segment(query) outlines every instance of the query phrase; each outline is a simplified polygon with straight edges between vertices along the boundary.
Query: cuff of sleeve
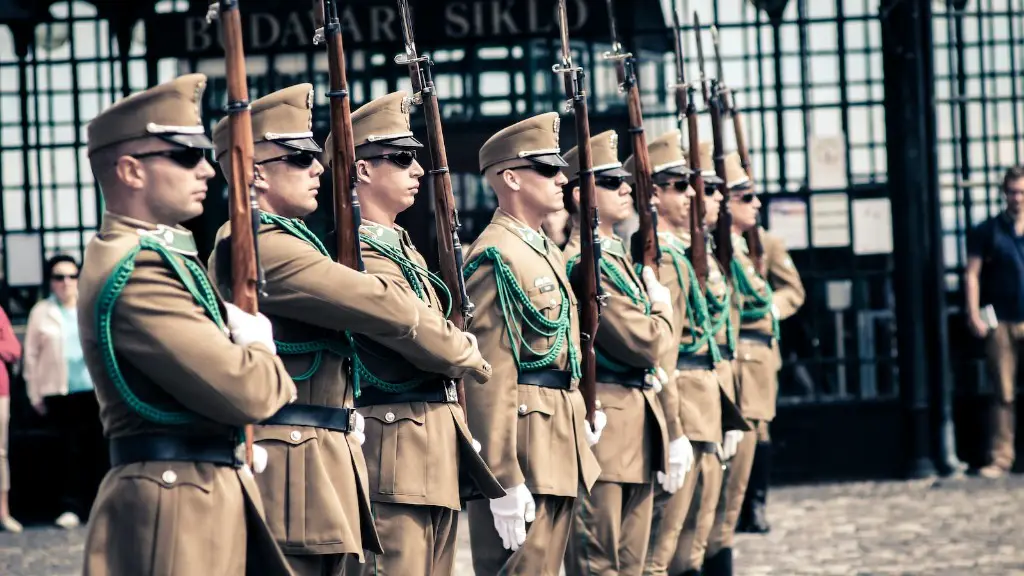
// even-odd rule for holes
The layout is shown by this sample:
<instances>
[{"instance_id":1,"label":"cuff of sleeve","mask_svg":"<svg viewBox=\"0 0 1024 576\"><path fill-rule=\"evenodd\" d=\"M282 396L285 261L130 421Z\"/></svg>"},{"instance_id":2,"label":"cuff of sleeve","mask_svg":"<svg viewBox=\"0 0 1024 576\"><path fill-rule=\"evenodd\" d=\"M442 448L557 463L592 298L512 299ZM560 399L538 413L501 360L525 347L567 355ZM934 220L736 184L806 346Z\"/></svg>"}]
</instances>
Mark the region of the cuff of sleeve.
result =
<instances>
[{"instance_id":1,"label":"cuff of sleeve","mask_svg":"<svg viewBox=\"0 0 1024 576\"><path fill-rule=\"evenodd\" d=\"M670 419L666 417L666 427L669 440L674 440L684 435L684 430L681 422L679 418L674 418Z\"/></svg>"}]
</instances>

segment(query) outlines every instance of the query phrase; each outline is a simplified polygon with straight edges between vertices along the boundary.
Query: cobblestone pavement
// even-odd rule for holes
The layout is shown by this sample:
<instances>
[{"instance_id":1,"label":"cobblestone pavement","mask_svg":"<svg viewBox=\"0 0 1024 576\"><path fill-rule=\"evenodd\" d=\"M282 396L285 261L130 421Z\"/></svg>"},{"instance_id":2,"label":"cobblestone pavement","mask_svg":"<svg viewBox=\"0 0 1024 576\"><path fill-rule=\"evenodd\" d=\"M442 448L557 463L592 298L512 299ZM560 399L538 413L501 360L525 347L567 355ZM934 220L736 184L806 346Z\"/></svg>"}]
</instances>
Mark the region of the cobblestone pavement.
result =
<instances>
[{"instance_id":1,"label":"cobblestone pavement","mask_svg":"<svg viewBox=\"0 0 1024 576\"><path fill-rule=\"evenodd\" d=\"M835 575L1024 575L1024 474L997 481L988 481L974 477L960 480L855 483L777 488L771 493L770 516L774 528L768 536L740 535L736 548L736 576L749 576L806 574ZM0 576L68 576L79 573L85 529L68 531L46 527L34 527L19 535L0 533ZM461 530L457 575L471 575L467 530Z\"/></svg>"}]
</instances>

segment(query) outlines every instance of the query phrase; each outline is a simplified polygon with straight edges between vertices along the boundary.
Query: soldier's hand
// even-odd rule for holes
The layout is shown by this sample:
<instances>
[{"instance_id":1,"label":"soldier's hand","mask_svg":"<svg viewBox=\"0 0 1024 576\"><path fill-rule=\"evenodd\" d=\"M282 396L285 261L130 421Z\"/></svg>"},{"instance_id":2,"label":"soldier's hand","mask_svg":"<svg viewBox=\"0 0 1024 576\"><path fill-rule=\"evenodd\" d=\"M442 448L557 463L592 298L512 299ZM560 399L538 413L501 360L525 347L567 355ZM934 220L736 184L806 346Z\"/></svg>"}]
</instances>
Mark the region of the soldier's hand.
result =
<instances>
[{"instance_id":1,"label":"soldier's hand","mask_svg":"<svg viewBox=\"0 0 1024 576\"><path fill-rule=\"evenodd\" d=\"M669 442L669 457L667 473L659 471L657 475L658 481L666 492L671 494L677 491L683 484L686 474L691 471L694 463L694 457L691 444L685 435Z\"/></svg>"},{"instance_id":2,"label":"soldier's hand","mask_svg":"<svg viewBox=\"0 0 1024 576\"><path fill-rule=\"evenodd\" d=\"M664 386L668 384L668 377L665 371L659 366L656 370L655 374L649 374L645 375L645 380L653 389L656 394L661 392L663 390Z\"/></svg>"},{"instance_id":3,"label":"soldier's hand","mask_svg":"<svg viewBox=\"0 0 1024 576\"><path fill-rule=\"evenodd\" d=\"M266 468L268 461L268 454L267 450L258 444L253 444L252 448L253 452L253 471L258 474L263 472Z\"/></svg>"},{"instance_id":4,"label":"soldier's hand","mask_svg":"<svg viewBox=\"0 0 1024 576\"><path fill-rule=\"evenodd\" d=\"M355 413L355 427L349 433L356 439L361 447L365 441L365 419L357 410Z\"/></svg>"},{"instance_id":5,"label":"soldier's hand","mask_svg":"<svg viewBox=\"0 0 1024 576\"><path fill-rule=\"evenodd\" d=\"M245 347L253 343L261 343L273 353L276 354L276 347L273 340L273 331L270 321L262 314L253 315L245 312L231 303L225 303L227 314L227 323L232 339L236 344Z\"/></svg>"},{"instance_id":6,"label":"soldier's hand","mask_svg":"<svg viewBox=\"0 0 1024 576\"><path fill-rule=\"evenodd\" d=\"M973 335L979 338L985 338L987 335L990 329L989 325L983 321L979 315L975 314L970 314L968 320L968 325Z\"/></svg>"},{"instance_id":7,"label":"soldier's hand","mask_svg":"<svg viewBox=\"0 0 1024 576\"><path fill-rule=\"evenodd\" d=\"M506 496L489 501L495 528L502 540L504 549L515 551L526 541L526 524L535 521L535 503L532 495L524 483L507 490Z\"/></svg>"},{"instance_id":8,"label":"soldier's hand","mask_svg":"<svg viewBox=\"0 0 1024 576\"><path fill-rule=\"evenodd\" d=\"M671 301L671 295L668 289L658 281L653 269L646 265L642 271L642 278L645 284L649 298L652 303L662 303L671 310L672 306Z\"/></svg>"},{"instance_id":9,"label":"soldier's hand","mask_svg":"<svg viewBox=\"0 0 1024 576\"><path fill-rule=\"evenodd\" d=\"M594 423L593 427L589 421L585 421L585 432L588 445L592 447L599 442L602 432L607 423L607 415L601 410L597 410L594 415Z\"/></svg>"},{"instance_id":10,"label":"soldier's hand","mask_svg":"<svg viewBox=\"0 0 1024 576\"><path fill-rule=\"evenodd\" d=\"M730 430L725 433L723 441L723 455L726 460L732 458L737 452L739 443L740 443L743 437L743 431L739 430Z\"/></svg>"}]
</instances>

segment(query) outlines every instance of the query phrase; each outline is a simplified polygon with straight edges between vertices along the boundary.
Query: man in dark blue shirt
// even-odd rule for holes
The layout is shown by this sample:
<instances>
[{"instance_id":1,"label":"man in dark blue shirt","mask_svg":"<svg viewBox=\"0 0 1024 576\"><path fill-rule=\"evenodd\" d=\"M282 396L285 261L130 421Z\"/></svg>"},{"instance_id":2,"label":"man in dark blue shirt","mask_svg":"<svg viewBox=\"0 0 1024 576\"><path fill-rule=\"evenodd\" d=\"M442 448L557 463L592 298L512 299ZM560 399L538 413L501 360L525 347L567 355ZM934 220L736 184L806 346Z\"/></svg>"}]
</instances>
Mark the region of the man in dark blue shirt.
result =
<instances>
[{"instance_id":1,"label":"man in dark blue shirt","mask_svg":"<svg viewBox=\"0 0 1024 576\"><path fill-rule=\"evenodd\" d=\"M997 394L992 405L990 462L978 472L988 478L1000 478L1011 469L1014 461L1015 389L1019 354L1024 343L1024 167L1013 167L1005 173L1002 189L1006 202L1006 210L987 220L974 229L968 238L968 259L965 274L965 290L969 329L975 336L986 339L986 355L990 377L997 385Z\"/></svg>"}]
</instances>

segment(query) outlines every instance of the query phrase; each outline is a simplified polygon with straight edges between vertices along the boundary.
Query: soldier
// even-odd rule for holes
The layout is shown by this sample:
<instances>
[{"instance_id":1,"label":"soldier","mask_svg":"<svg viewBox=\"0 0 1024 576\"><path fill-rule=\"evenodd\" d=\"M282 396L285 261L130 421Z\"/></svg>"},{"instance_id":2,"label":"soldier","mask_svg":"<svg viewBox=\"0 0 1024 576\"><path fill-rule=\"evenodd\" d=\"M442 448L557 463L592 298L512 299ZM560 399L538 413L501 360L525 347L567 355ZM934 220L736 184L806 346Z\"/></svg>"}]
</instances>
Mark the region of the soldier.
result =
<instances>
[{"instance_id":1,"label":"soldier","mask_svg":"<svg viewBox=\"0 0 1024 576\"><path fill-rule=\"evenodd\" d=\"M293 571L299 576L338 574L347 556L361 560L364 549L380 552L367 490L367 468L359 445L364 441L363 420L353 409L354 398L359 392L347 328L380 338L391 338L410 347L431 346L435 334L422 324L417 303L393 280L361 273L334 262L322 244L299 219L316 210L319 179L324 170L317 158L321 149L311 137L313 86L303 83L270 94L252 102L255 180L260 208L259 257L267 280L260 306L274 325L286 368L298 385L298 401L265 420L255 430L255 440L270 453L269 466L258 482L267 505L269 524ZM221 290L230 290L230 230L227 224L219 230L210 268ZM231 148L227 118L215 126L214 137L219 160Z\"/></svg>"},{"instance_id":2,"label":"soldier","mask_svg":"<svg viewBox=\"0 0 1024 576\"><path fill-rule=\"evenodd\" d=\"M761 272L755 269L742 234L756 226L760 203L752 182L742 168L738 154L730 153L725 157L726 176L732 222L734 254L731 270L741 312L741 322L736 347L740 407L753 432L744 436L731 463L725 490L725 504L719 508L706 555L705 574L714 575L732 575L732 545L734 532L748 482L756 447L768 442L768 423L774 418L777 392L777 372L780 366L778 347L778 322L794 313L803 300L803 288L791 259L780 244L771 249L780 263L775 266L775 277L785 279L776 284L781 288L777 293ZM762 487L767 488L767 469ZM768 236L762 233L762 242Z\"/></svg>"},{"instance_id":3,"label":"soldier","mask_svg":"<svg viewBox=\"0 0 1024 576\"><path fill-rule=\"evenodd\" d=\"M222 301L207 280L192 235L178 223L199 216L213 169L203 156L212 144L204 133L199 109L207 77L192 73L123 99L103 111L88 126L88 154L107 207L99 231L87 247L80 280L79 329L85 360L94 381L105 435L109 438L111 465L92 509L85 546L84 574L92 576L131 574L195 575L289 574L289 570L262 517L262 503L250 469L242 463L242 426L266 418L295 398L295 386L275 352L272 331L266 317L249 315Z\"/></svg>"},{"instance_id":4,"label":"soldier","mask_svg":"<svg viewBox=\"0 0 1024 576\"><path fill-rule=\"evenodd\" d=\"M600 218L600 281L606 298L595 343L598 401L608 418L605 440L593 448L602 472L590 493L580 493L564 568L569 576L597 573L639 575L643 570L653 511L653 484L655 473L669 473L674 483L668 487L675 491L684 474L681 456L670 473L668 453L669 444L665 418L656 394L662 389L658 366L663 351L673 334L672 311L668 290L658 282L652 270L646 268L638 278L628 249L612 228L633 213L627 172L617 158L618 136L614 131L607 131L591 138L592 158L596 187L596 205ZM579 225L579 164L578 147L566 153L568 184L563 187L569 212L573 214L574 226L564 253L570 279L581 252L581 233ZM686 449L677 447L687 440L676 438L676 453Z\"/></svg>"},{"instance_id":5,"label":"soldier","mask_svg":"<svg viewBox=\"0 0 1024 576\"><path fill-rule=\"evenodd\" d=\"M540 230L545 216L563 208L561 186L568 182L561 170L567 164L558 152L558 113L546 113L523 120L494 134L479 151L480 170L497 194L498 206L492 220L467 253L465 272L469 296L477 306L471 329L479 340L480 350L493 366L493 377L484 387L467 378L466 389L469 423L483 446L481 454L508 495L488 502L469 502L471 544L475 573L481 576L498 574L557 575L563 560L578 491L589 492L601 471L590 449L600 438L603 412L597 411L593 430L586 418L584 402L579 390L579 327L577 302L567 279L563 255Z\"/></svg>"},{"instance_id":6,"label":"soldier","mask_svg":"<svg viewBox=\"0 0 1024 576\"><path fill-rule=\"evenodd\" d=\"M436 340L432 355L401 342L358 336L355 340L362 393L355 401L367 418L367 442L363 448L368 464L368 478L374 519L385 553L372 555L362 567L351 558L345 574L416 576L453 574L460 498L460 471L487 497L497 498L506 495L475 449L457 395L454 379L470 375L479 383L488 381L492 370L481 355L472 334L458 330L446 317L451 298L443 282L427 269L426 261L412 244L407 232L394 223L398 215L413 205L424 170L415 158L421 145L410 131L409 111L410 99L405 92L394 92L366 104L351 114L356 155L355 182L364 221L359 231L366 271L394 281L417 303L421 331L429 331Z\"/></svg>"}]
</instances>

